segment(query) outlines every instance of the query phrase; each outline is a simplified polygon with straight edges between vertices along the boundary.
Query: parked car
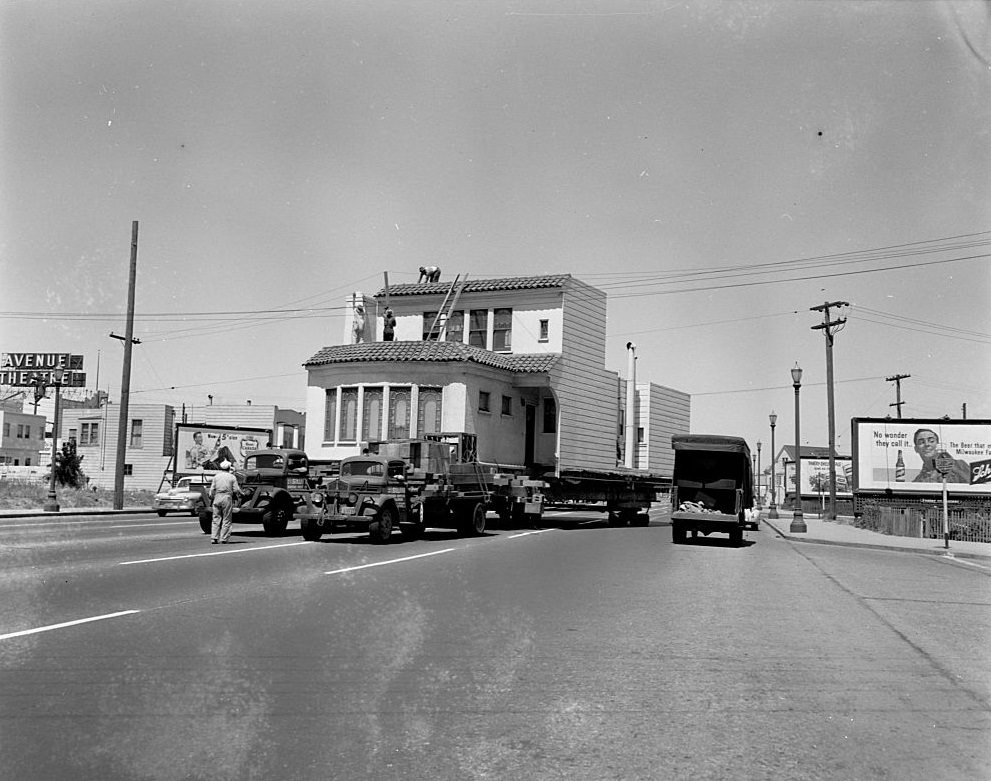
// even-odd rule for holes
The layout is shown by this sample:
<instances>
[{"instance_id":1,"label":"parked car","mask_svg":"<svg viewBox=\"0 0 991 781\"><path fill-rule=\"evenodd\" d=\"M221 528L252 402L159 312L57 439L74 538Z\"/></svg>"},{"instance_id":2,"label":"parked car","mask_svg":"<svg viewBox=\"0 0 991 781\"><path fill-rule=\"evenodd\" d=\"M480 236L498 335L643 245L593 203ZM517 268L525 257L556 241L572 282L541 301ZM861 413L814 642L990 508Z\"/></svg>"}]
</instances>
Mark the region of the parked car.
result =
<instances>
[{"instance_id":1,"label":"parked car","mask_svg":"<svg viewBox=\"0 0 991 781\"><path fill-rule=\"evenodd\" d=\"M160 516L164 516L171 512L179 512L188 513L197 517L208 505L207 495L212 475L192 475L179 478L174 487L165 492L156 494L153 501L153 508Z\"/></svg>"}]
</instances>

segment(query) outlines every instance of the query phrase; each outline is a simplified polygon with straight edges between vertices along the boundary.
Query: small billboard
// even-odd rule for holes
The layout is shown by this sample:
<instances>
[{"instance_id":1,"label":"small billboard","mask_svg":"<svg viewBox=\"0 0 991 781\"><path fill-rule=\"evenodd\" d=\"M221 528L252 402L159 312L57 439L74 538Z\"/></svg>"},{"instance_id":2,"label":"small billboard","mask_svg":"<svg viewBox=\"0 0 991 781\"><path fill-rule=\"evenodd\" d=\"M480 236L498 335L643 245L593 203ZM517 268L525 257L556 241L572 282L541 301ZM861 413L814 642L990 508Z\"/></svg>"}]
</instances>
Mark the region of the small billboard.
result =
<instances>
[{"instance_id":1,"label":"small billboard","mask_svg":"<svg viewBox=\"0 0 991 781\"><path fill-rule=\"evenodd\" d=\"M859 491L893 491L901 493L929 493L941 491L945 474L948 491L969 494L991 494L991 421L985 420L854 418L852 422L852 438L854 458L854 488Z\"/></svg>"},{"instance_id":2,"label":"small billboard","mask_svg":"<svg viewBox=\"0 0 991 781\"><path fill-rule=\"evenodd\" d=\"M829 477L829 458L812 458L802 457L801 462L801 496L806 497L813 497L821 495L829 495L830 488ZM853 459L849 457L834 457L835 467L836 497L852 497L852 479ZM793 460L785 463L785 488L787 493L794 493L795 487L795 465Z\"/></svg>"},{"instance_id":3,"label":"small billboard","mask_svg":"<svg viewBox=\"0 0 991 781\"><path fill-rule=\"evenodd\" d=\"M176 475L217 472L224 460L230 461L234 470L243 468L246 455L266 446L271 439L271 429L246 428L206 425L176 424Z\"/></svg>"}]
</instances>

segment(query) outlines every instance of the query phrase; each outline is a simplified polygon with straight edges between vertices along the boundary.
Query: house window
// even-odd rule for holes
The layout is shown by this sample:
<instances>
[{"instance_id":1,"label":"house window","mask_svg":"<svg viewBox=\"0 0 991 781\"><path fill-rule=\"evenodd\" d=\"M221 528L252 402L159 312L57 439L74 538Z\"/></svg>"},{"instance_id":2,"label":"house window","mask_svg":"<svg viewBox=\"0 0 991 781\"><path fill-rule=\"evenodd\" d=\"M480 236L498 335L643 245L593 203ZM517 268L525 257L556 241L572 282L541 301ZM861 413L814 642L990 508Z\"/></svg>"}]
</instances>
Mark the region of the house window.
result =
<instances>
[{"instance_id":1,"label":"house window","mask_svg":"<svg viewBox=\"0 0 991 781\"><path fill-rule=\"evenodd\" d=\"M390 388L389 407L388 434L389 438L404 438L409 437L410 427L411 388Z\"/></svg>"},{"instance_id":2,"label":"house window","mask_svg":"<svg viewBox=\"0 0 991 781\"><path fill-rule=\"evenodd\" d=\"M644 427L637 427L637 444L643 444L644 440Z\"/></svg>"},{"instance_id":3,"label":"house window","mask_svg":"<svg viewBox=\"0 0 991 781\"><path fill-rule=\"evenodd\" d=\"M541 319L539 322L539 333L538 342L549 342L549 320L545 319Z\"/></svg>"},{"instance_id":4,"label":"house window","mask_svg":"<svg viewBox=\"0 0 991 781\"><path fill-rule=\"evenodd\" d=\"M9 422L4 422L3 433L3 437L10 438L11 426Z\"/></svg>"},{"instance_id":5,"label":"house window","mask_svg":"<svg viewBox=\"0 0 991 781\"><path fill-rule=\"evenodd\" d=\"M29 457L25 459L25 466L31 466L31 458Z\"/></svg>"},{"instance_id":6,"label":"house window","mask_svg":"<svg viewBox=\"0 0 991 781\"><path fill-rule=\"evenodd\" d=\"M460 343L464 341L464 311L453 311L450 315L447 321L446 335L445 340Z\"/></svg>"},{"instance_id":7,"label":"house window","mask_svg":"<svg viewBox=\"0 0 991 781\"><path fill-rule=\"evenodd\" d=\"M24 438L24 424L17 424L17 430L16 439L20 439Z\"/></svg>"},{"instance_id":8,"label":"house window","mask_svg":"<svg viewBox=\"0 0 991 781\"><path fill-rule=\"evenodd\" d=\"M543 433L548 434L556 433L557 428L556 423L557 415L555 398L549 397L545 397L543 401Z\"/></svg>"},{"instance_id":9,"label":"house window","mask_svg":"<svg viewBox=\"0 0 991 781\"><path fill-rule=\"evenodd\" d=\"M341 388L341 407L339 437L339 441L356 441L357 435L358 393L358 388Z\"/></svg>"},{"instance_id":10,"label":"house window","mask_svg":"<svg viewBox=\"0 0 991 781\"><path fill-rule=\"evenodd\" d=\"M335 441L335 433L337 406L337 388L326 390L325 413L325 419L324 440L330 442Z\"/></svg>"},{"instance_id":11,"label":"house window","mask_svg":"<svg viewBox=\"0 0 991 781\"><path fill-rule=\"evenodd\" d=\"M130 447L133 448L141 448L142 446L143 421L139 419L134 419L131 424Z\"/></svg>"},{"instance_id":12,"label":"house window","mask_svg":"<svg viewBox=\"0 0 991 781\"><path fill-rule=\"evenodd\" d=\"M125 463L123 472L124 476L133 476L133 465Z\"/></svg>"},{"instance_id":13,"label":"house window","mask_svg":"<svg viewBox=\"0 0 991 781\"><path fill-rule=\"evenodd\" d=\"M423 323L422 327L423 333L423 340L425 341L429 339L430 331L437 317L438 313L437 311L423 312Z\"/></svg>"},{"instance_id":14,"label":"house window","mask_svg":"<svg viewBox=\"0 0 991 781\"><path fill-rule=\"evenodd\" d=\"M512 327L512 308L502 308L493 310L493 345L492 349L495 351L510 351L512 347L512 341L511 337Z\"/></svg>"},{"instance_id":15,"label":"house window","mask_svg":"<svg viewBox=\"0 0 991 781\"><path fill-rule=\"evenodd\" d=\"M486 348L487 344L487 336L488 310L481 309L479 310L470 310L469 319L469 344L477 347Z\"/></svg>"},{"instance_id":16,"label":"house window","mask_svg":"<svg viewBox=\"0 0 991 781\"><path fill-rule=\"evenodd\" d=\"M490 393L486 391L479 391L479 400L478 407L479 411L486 412L490 412Z\"/></svg>"},{"instance_id":17,"label":"house window","mask_svg":"<svg viewBox=\"0 0 991 781\"><path fill-rule=\"evenodd\" d=\"M365 388L363 401L362 432L361 438L365 441L380 439L382 430L383 400L383 388Z\"/></svg>"},{"instance_id":18,"label":"house window","mask_svg":"<svg viewBox=\"0 0 991 781\"><path fill-rule=\"evenodd\" d=\"M441 388L430 388L420 387L418 394L417 435L433 433L441 432L442 394Z\"/></svg>"},{"instance_id":19,"label":"house window","mask_svg":"<svg viewBox=\"0 0 991 781\"><path fill-rule=\"evenodd\" d=\"M505 416L512 416L512 402L513 400L511 396L503 395L502 400L501 414Z\"/></svg>"},{"instance_id":20,"label":"house window","mask_svg":"<svg viewBox=\"0 0 991 781\"><path fill-rule=\"evenodd\" d=\"M99 422L93 422L89 423L81 422L81 434L79 446L99 445Z\"/></svg>"},{"instance_id":21,"label":"house window","mask_svg":"<svg viewBox=\"0 0 991 781\"><path fill-rule=\"evenodd\" d=\"M68 431L67 439L73 442L77 442L77 429L71 427Z\"/></svg>"}]
</instances>

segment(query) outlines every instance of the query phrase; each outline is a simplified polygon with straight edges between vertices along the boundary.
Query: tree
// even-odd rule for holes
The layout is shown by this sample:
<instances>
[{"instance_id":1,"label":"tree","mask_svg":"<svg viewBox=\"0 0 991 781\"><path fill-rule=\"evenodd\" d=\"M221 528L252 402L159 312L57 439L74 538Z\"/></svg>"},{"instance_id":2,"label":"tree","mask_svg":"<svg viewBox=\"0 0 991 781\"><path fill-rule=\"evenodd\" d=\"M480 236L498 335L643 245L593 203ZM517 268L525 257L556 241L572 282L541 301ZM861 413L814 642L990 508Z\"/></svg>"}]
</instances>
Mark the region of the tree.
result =
<instances>
[{"instance_id":1,"label":"tree","mask_svg":"<svg viewBox=\"0 0 991 781\"><path fill-rule=\"evenodd\" d=\"M72 440L63 441L61 452L56 453L55 464L55 479L59 484L78 488L84 480L81 465L83 458L77 454L76 442Z\"/></svg>"}]
</instances>

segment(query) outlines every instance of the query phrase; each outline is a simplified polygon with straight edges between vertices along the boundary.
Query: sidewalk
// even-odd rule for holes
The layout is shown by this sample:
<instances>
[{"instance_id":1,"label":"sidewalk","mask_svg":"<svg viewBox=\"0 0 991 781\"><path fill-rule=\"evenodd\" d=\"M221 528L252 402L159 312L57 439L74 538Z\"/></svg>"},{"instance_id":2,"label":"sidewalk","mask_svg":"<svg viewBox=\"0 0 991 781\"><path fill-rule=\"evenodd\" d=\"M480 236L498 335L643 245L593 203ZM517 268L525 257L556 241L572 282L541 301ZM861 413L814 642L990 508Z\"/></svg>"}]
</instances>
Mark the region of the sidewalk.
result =
<instances>
[{"instance_id":1,"label":"sidewalk","mask_svg":"<svg viewBox=\"0 0 991 781\"><path fill-rule=\"evenodd\" d=\"M0 509L0 520L8 518L26 518L30 517L45 518L55 518L71 516L150 513L155 512L151 507L146 506L142 507L128 507L120 510L116 510L108 507L62 507L59 512L47 512L38 508Z\"/></svg>"},{"instance_id":2,"label":"sidewalk","mask_svg":"<svg viewBox=\"0 0 991 781\"><path fill-rule=\"evenodd\" d=\"M840 517L835 521L822 520L818 515L805 514L804 519L807 529L806 533L790 532L792 518L791 511L779 511L779 518L775 520L767 518L767 509L761 509L761 522L782 537L789 540L855 547L892 550L942 555L957 558L991 558L991 543L969 542L950 540L948 550L943 539L917 538L894 536L855 527L850 517Z\"/></svg>"}]
</instances>

